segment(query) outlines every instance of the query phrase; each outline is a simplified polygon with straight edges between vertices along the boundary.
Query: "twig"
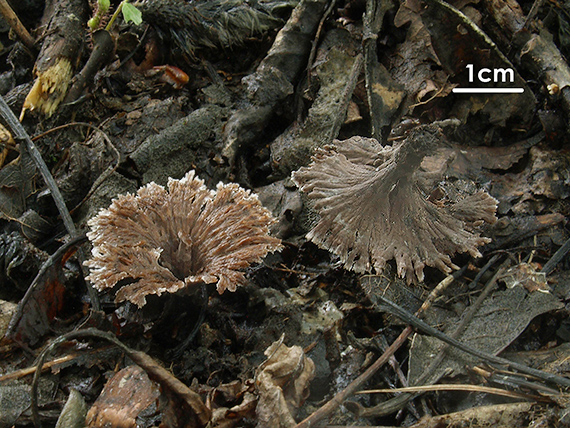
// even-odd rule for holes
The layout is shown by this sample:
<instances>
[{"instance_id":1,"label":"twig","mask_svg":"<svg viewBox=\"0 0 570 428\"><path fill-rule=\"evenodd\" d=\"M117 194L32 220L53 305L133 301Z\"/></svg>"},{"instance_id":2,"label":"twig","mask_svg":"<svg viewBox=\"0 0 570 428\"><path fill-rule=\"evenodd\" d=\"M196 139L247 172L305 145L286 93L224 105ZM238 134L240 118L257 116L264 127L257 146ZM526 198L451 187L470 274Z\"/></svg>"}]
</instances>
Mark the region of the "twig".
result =
<instances>
[{"instance_id":1,"label":"twig","mask_svg":"<svg viewBox=\"0 0 570 428\"><path fill-rule=\"evenodd\" d=\"M307 82L306 86L310 88L310 80L311 78L310 67L312 67L316 55L318 43L324 24L330 15L336 3L336 0L331 0L329 5L323 14L317 27L315 35L311 43L312 45L307 62L306 74L307 76Z\"/></svg>"},{"instance_id":2,"label":"twig","mask_svg":"<svg viewBox=\"0 0 570 428\"><path fill-rule=\"evenodd\" d=\"M38 368L34 366L21 369L1 375L0 376L0 383L7 382L15 379L19 379L29 375L33 375ZM51 368L66 364L80 358L84 358L84 354L71 354L61 357L57 358L44 364L41 368L42 372L43 372ZM109 349L102 348L92 354L96 354L101 353Z\"/></svg>"},{"instance_id":3,"label":"twig","mask_svg":"<svg viewBox=\"0 0 570 428\"><path fill-rule=\"evenodd\" d=\"M37 148L21 124L6 103L3 97L0 97L0 115L5 122L15 140L23 141L27 150L34 161L49 189L57 207L67 231L73 239L77 235L77 231L63 198L52 175Z\"/></svg>"},{"instance_id":4,"label":"twig","mask_svg":"<svg viewBox=\"0 0 570 428\"><path fill-rule=\"evenodd\" d=\"M499 258L501 253L492 256L488 261L479 271L471 283L469 283L468 288L471 290L475 288L483 275L487 272L490 268Z\"/></svg>"},{"instance_id":5,"label":"twig","mask_svg":"<svg viewBox=\"0 0 570 428\"><path fill-rule=\"evenodd\" d=\"M535 0L527 16L526 17L523 25L522 28L526 28L528 27L530 22L534 19L537 14L539 10L542 6L544 2L544 0Z\"/></svg>"},{"instance_id":6,"label":"twig","mask_svg":"<svg viewBox=\"0 0 570 428\"><path fill-rule=\"evenodd\" d=\"M370 367L353 381L343 390L338 393L324 405L301 422L294 428L308 428L313 426L319 421L326 417L342 404L344 400L360 389L363 384L387 362L390 358L405 342L409 336L414 332L412 326L407 326L398 337ZM435 287L419 309L417 310L416 315L419 315L429 308L433 302L441 293L446 288L459 276L465 271L466 267L447 277Z\"/></svg>"},{"instance_id":7,"label":"twig","mask_svg":"<svg viewBox=\"0 0 570 428\"><path fill-rule=\"evenodd\" d=\"M310 89L311 75L311 68L313 65L317 50L318 44L324 24L330 15L336 3L336 0L331 0L329 5L323 14L317 28L315 35L312 40L311 44L311 48L307 62L307 66L304 72L306 75L306 82L305 86ZM297 121L302 123L303 107L303 102L301 94L301 91L297 91L296 95Z\"/></svg>"},{"instance_id":8,"label":"twig","mask_svg":"<svg viewBox=\"0 0 570 428\"><path fill-rule=\"evenodd\" d=\"M109 32L105 30L99 30L92 34L93 49L87 62L81 71L75 76L74 81L71 87L63 101L65 105L73 105L81 96L85 89L93 80L97 72L111 60L115 49L115 41Z\"/></svg>"},{"instance_id":9,"label":"twig","mask_svg":"<svg viewBox=\"0 0 570 428\"><path fill-rule=\"evenodd\" d=\"M408 380L397 360L393 354L390 358L389 362L392 369L396 374L402 385L402 387L410 387ZM410 402L412 400L408 400L402 404L407 406L409 412L417 419L421 419L421 416L418 411L414 403ZM387 341L384 335L380 336L382 342L383 350L388 347ZM360 413L364 407L361 409L359 404L358 410L357 410L360 417ZM399 394L396 398L401 397L408 394Z\"/></svg>"},{"instance_id":10,"label":"twig","mask_svg":"<svg viewBox=\"0 0 570 428\"><path fill-rule=\"evenodd\" d=\"M10 26L22 41L27 48L31 50L35 50L35 41L28 31L21 22L18 17L13 10L6 0L0 0L0 13L5 19Z\"/></svg>"},{"instance_id":11,"label":"twig","mask_svg":"<svg viewBox=\"0 0 570 428\"><path fill-rule=\"evenodd\" d=\"M50 191L72 241L76 238L80 238L83 236L77 232L69 211L52 175L36 147L34 143L8 106L3 98L0 96L0 115L7 123L14 138L18 140L23 140L29 153L40 171ZM97 311L100 309L98 297L90 282L86 280L87 289L91 303L92 310ZM80 263L80 267L85 278L87 276L83 262L86 258L83 250L79 247L78 254ZM106 140L119 156L118 152L104 133L103 133ZM82 125L98 130L100 132L104 132L91 125L83 122ZM60 126L44 133L43 135L61 128ZM93 187L88 194L88 196L92 193ZM103 181L101 180L98 185ZM118 167L119 158L117 164Z\"/></svg>"},{"instance_id":12,"label":"twig","mask_svg":"<svg viewBox=\"0 0 570 428\"><path fill-rule=\"evenodd\" d=\"M464 333L465 329L479 310L483 302L495 287L497 279L503 272L506 261L495 273L485 286L485 287L473 305L470 306L468 310L450 336L454 339L458 339ZM443 359L445 352L449 345L445 344L440 350L438 355L430 365L429 369L435 369ZM490 266L500 257L496 255L488 262L486 266ZM427 376L422 376L418 379L418 383L423 382Z\"/></svg>"},{"instance_id":13,"label":"twig","mask_svg":"<svg viewBox=\"0 0 570 428\"><path fill-rule=\"evenodd\" d=\"M555 253L542 268L541 273L548 275L553 271L556 266L566 255L570 250L570 239L568 239Z\"/></svg>"},{"instance_id":14,"label":"twig","mask_svg":"<svg viewBox=\"0 0 570 428\"><path fill-rule=\"evenodd\" d=\"M167 387L182 398L193 410L201 426L205 426L210 420L210 411L204 404L200 396L158 364L155 360L143 352L134 350L125 345L112 334L92 328L75 331L60 336L51 342L42 352L39 357L37 362L31 389L31 406L33 423L37 428L41 428L41 422L39 416L37 398L37 391L41 370L48 356L61 344L70 340L85 337L93 337L105 340L110 342L121 349L127 356L146 371L151 379Z\"/></svg>"},{"instance_id":15,"label":"twig","mask_svg":"<svg viewBox=\"0 0 570 428\"><path fill-rule=\"evenodd\" d=\"M505 396L513 398L521 398L531 400L546 402L551 402L551 400L546 397L521 393L515 391L511 391L498 388L475 385L453 384L438 384L436 385L431 385L408 387L389 389L378 389L358 391L354 394L396 393L420 393L438 391L466 391Z\"/></svg>"},{"instance_id":16,"label":"twig","mask_svg":"<svg viewBox=\"0 0 570 428\"><path fill-rule=\"evenodd\" d=\"M456 327L450 336L455 339L459 338L464 333L465 329L479 310L484 301L495 287L497 279L503 272L508 260L507 259L499 268L485 286L482 292L478 297L474 304L469 307L466 314L465 313L460 322ZM441 356L438 362L438 357L433 361L437 365L440 363L445 351L449 346L444 344L441 350L439 351ZM481 271L491 266L499 258L498 254L489 260L489 261ZM476 280L478 281L479 276L478 274ZM420 377L419 382L423 381Z\"/></svg>"}]
</instances>

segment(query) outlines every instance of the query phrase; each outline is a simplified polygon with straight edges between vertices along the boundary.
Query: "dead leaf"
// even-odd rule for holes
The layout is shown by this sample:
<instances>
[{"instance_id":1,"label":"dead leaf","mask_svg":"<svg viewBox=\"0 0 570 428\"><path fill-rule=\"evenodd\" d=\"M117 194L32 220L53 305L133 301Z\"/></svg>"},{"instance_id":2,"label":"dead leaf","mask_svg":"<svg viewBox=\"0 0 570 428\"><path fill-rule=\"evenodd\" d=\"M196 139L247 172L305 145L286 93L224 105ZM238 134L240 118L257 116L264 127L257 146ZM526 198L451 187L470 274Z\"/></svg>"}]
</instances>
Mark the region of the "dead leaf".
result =
<instances>
[{"instance_id":1,"label":"dead leaf","mask_svg":"<svg viewBox=\"0 0 570 428\"><path fill-rule=\"evenodd\" d=\"M160 393L157 385L152 382L144 370L138 366L134 365L125 368L116 373L106 384L100 395L87 414L86 423L87 428L134 428L138 426L136 419L144 410L157 403Z\"/></svg>"},{"instance_id":2,"label":"dead leaf","mask_svg":"<svg viewBox=\"0 0 570 428\"><path fill-rule=\"evenodd\" d=\"M232 428L245 417L254 417L258 398L253 392L254 386L253 381L249 380L244 382L237 380L227 384L223 384L211 390L208 395L208 399L206 405L212 410L211 428Z\"/></svg>"},{"instance_id":3,"label":"dead leaf","mask_svg":"<svg viewBox=\"0 0 570 428\"><path fill-rule=\"evenodd\" d=\"M296 426L294 417L299 406L303 403L307 396L309 383L314 376L315 366L312 360L305 355L302 348L298 346L288 347L280 340L275 342L266 349L265 354L268 358L262 365L256 381L259 393L259 400L256 411L258 419L258 427L272 427L287 428Z\"/></svg>"},{"instance_id":4,"label":"dead leaf","mask_svg":"<svg viewBox=\"0 0 570 428\"><path fill-rule=\"evenodd\" d=\"M26 150L22 150L20 156L0 169L0 218L10 220L20 217L27 207L27 199L31 196L34 191L34 177L36 170L34 163Z\"/></svg>"},{"instance_id":5,"label":"dead leaf","mask_svg":"<svg viewBox=\"0 0 570 428\"><path fill-rule=\"evenodd\" d=\"M408 115L412 112L415 106L426 103L436 98L440 98L449 94L455 85L451 84L446 73L440 69L440 63L431 41L429 33L421 20L420 13L422 8L418 0L409 0L402 3L394 19L394 24L399 27L410 22L405 41L398 46L391 59L389 72L396 82L406 89L407 95L404 102L409 108Z\"/></svg>"},{"instance_id":6,"label":"dead leaf","mask_svg":"<svg viewBox=\"0 0 570 428\"><path fill-rule=\"evenodd\" d=\"M563 200L570 196L570 152L566 150L555 150L539 145L531 148L529 152L528 166L520 173L495 174L492 178L492 188L490 193L497 196L500 202L500 212L504 214L510 211L517 215L542 214L552 201Z\"/></svg>"},{"instance_id":7,"label":"dead leaf","mask_svg":"<svg viewBox=\"0 0 570 428\"><path fill-rule=\"evenodd\" d=\"M534 264L526 263L520 263L508 269L499 279L500 281L504 282L507 288L512 288L516 286L521 286L531 293L535 291L550 292L550 289L547 283L546 274L537 270Z\"/></svg>"},{"instance_id":8,"label":"dead leaf","mask_svg":"<svg viewBox=\"0 0 570 428\"><path fill-rule=\"evenodd\" d=\"M553 310L560 309L564 306L560 300L549 293L530 293L522 287L516 287L509 289L497 291L484 300L479 311L458 340L476 349L496 355L502 351L521 334L535 317ZM417 334L410 350L410 368L409 381L411 386L438 353L442 342L437 339ZM437 379L450 371L454 374L462 372L466 366L470 366L479 362L476 358L455 349L447 349L445 358L427 382ZM448 333L454 331L456 325L460 322L460 318L453 319L449 317L443 330Z\"/></svg>"},{"instance_id":9,"label":"dead leaf","mask_svg":"<svg viewBox=\"0 0 570 428\"><path fill-rule=\"evenodd\" d=\"M9 330L5 336L27 346L34 346L42 336L51 331L51 322L62 313L66 299L66 284L69 279L65 277L64 267L65 263L75 252L75 248L64 247L45 261L40 272L33 281L24 297L19 303L18 308L10 322Z\"/></svg>"}]
</instances>

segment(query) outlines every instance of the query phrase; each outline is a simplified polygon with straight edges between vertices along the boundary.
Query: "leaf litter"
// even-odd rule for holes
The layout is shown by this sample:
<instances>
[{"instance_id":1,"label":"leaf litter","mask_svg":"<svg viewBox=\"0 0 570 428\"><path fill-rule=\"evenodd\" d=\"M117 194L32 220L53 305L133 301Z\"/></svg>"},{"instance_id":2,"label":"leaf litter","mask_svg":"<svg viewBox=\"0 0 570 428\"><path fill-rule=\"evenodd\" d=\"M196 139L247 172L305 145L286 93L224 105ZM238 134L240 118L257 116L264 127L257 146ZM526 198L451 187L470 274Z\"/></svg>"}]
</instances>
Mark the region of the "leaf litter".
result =
<instances>
[{"instance_id":1,"label":"leaf litter","mask_svg":"<svg viewBox=\"0 0 570 428\"><path fill-rule=\"evenodd\" d=\"M564 6L487 2L405 1L398 5L382 2L349 0L330 5L323 1L216 2L204 7L171 1L156 7L148 0L141 4L143 25L123 25L120 37L111 36L116 48L71 106L64 100L65 81L44 106L27 112L23 123L30 136L77 119L97 126L109 136L116 154L78 124L52 132L35 141L68 205L80 230L124 195L176 182L195 169L209 201L229 185L228 199L239 199L238 184L273 212L271 249L282 239L282 252L257 257L248 269L239 252L226 258L240 268L224 288L236 288L235 293L213 294L213 278L205 274L193 293L151 291L135 298L113 299L141 279L124 268L134 263L127 251L108 271L116 277L107 293L93 292L83 266L85 247L73 255L51 257L71 239L61 222L62 203L53 204L54 189L46 188L20 140L11 143L0 173L2 298L20 304L0 348L5 373L32 365L31 354L47 343L62 345L60 356L99 348L103 338L59 335L86 326L114 334L120 341L151 355L154 361L133 353L136 365L117 354L92 355L43 375L39 406L27 377L0 383L0 397L26 396L37 405L4 413L6 426L23 426L33 420L55 425L68 396L75 403L79 392L94 415L115 411L142 426L238 426L312 426L321 419L341 426L389 423L395 426L432 426L441 422L478 424L502 414L517 422L524 415L535 423L564 423L566 375L567 269L568 166L566 125L569 115L567 65L562 54L568 50L566 13L550 18ZM506 404L486 394L424 393L432 407L421 406L416 392L385 399L377 395L352 395L362 389L436 383L489 384L498 388L523 390L529 403ZM185 262L197 259L190 241L172 232L175 218L157 235L142 232L130 245L142 254L156 248L175 254L166 244L183 239L183 258L155 257L155 269L169 270L180 283ZM512 70L523 95L457 95L451 90L470 84L467 67ZM460 351L425 332L404 327L415 319L373 304L378 293L473 349L522 362L514 373L497 363ZM152 403L144 412L128 413L141 398L114 405L98 397L106 378L125 376L125 366L137 373L126 383ZM223 251L242 242L255 244L253 235L221 232L206 203L198 206L204 229ZM15 52L7 76L6 100L15 112L23 105L22 89L14 85L32 70ZM400 160L426 143L422 130L437 128L438 137L411 168ZM190 75L173 85L146 72L157 67ZM434 232L433 216L442 218L454 233ZM74 70L85 63L73 34ZM171 22L175 8L186 8L186 22ZM51 28L60 28L51 1L43 19L55 18ZM371 196L361 187L366 178L381 191ZM382 229L369 220L384 215L391 227ZM262 20L233 21L244 11ZM373 234L381 249L361 243ZM232 222L237 212L222 209L224 220ZM537 402L539 393L549 393L554 402ZM536 369L541 377L531 380L520 375ZM144 232L151 225L126 216ZM201 7L203 22L192 24ZM393 181L383 169L398 171ZM23 293L37 275L28 298ZM321 177L319 167L335 178Z\"/></svg>"}]
</instances>

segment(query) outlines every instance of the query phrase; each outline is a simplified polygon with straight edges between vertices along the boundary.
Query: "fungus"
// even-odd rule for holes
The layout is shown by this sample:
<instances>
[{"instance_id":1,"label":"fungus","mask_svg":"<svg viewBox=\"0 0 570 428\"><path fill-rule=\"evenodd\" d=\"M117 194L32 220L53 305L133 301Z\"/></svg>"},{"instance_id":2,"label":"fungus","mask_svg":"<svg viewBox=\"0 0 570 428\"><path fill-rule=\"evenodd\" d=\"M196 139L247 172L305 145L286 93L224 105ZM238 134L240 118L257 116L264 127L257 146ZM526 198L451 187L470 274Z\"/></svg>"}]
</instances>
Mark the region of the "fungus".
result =
<instances>
[{"instance_id":1,"label":"fungus","mask_svg":"<svg viewBox=\"0 0 570 428\"><path fill-rule=\"evenodd\" d=\"M307 236L313 242L339 256L346 268L361 273L374 269L379 273L390 259L395 259L399 277L406 277L408 282L423 281L425 265L435 267L447 273L457 268L450 259L453 254L466 252L475 257L482 256L476 247L491 241L474 230L482 221L495 222L496 200L482 190L451 205L431 202L422 192L419 183L425 182L426 174L419 170L422 159L439 145L441 130L435 125L422 125L410 131L406 139L393 146L383 146L371 138L355 137L318 150L311 164L293 173L293 181L306 193L320 215L320 220Z\"/></svg>"},{"instance_id":2,"label":"fungus","mask_svg":"<svg viewBox=\"0 0 570 428\"><path fill-rule=\"evenodd\" d=\"M261 205L256 195L236 184L218 184L216 191L206 189L203 181L195 176L195 171L191 171L181 180L169 179L167 189L153 182L139 189L136 195L122 195L113 201L108 209L103 209L87 223L92 229L87 235L93 245L91 260L85 262L91 271L88 277L99 291L113 287L120 281L123 285L116 294L116 302L128 300L141 308L146 302L146 296L152 294L173 293L203 283L209 284L217 282L217 289L220 294L226 290L235 291L236 286L245 283L244 269L252 263L260 261L268 253L282 248L279 239L269 236L269 227L274 221L269 211Z\"/></svg>"}]
</instances>

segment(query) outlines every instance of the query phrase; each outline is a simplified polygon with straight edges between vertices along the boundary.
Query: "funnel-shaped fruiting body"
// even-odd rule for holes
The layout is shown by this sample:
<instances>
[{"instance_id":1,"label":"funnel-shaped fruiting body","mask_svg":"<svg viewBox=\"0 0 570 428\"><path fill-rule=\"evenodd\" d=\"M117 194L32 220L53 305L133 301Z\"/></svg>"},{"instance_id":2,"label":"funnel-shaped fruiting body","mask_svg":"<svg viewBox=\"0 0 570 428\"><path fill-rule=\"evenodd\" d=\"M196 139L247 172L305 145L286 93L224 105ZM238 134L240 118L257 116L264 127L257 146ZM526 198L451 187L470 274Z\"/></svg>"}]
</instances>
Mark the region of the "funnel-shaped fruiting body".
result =
<instances>
[{"instance_id":1,"label":"funnel-shaped fruiting body","mask_svg":"<svg viewBox=\"0 0 570 428\"><path fill-rule=\"evenodd\" d=\"M118 302L127 300L141 307L146 303L145 297L150 294L172 293L204 283L216 283L219 294L227 289L233 291L245 281L243 269L255 262L259 262L268 253L281 248L280 240L269 235L269 227L274 221L269 211L260 204L257 196L235 184L219 184L214 192L206 188L203 181L195 177L194 171L190 171L182 180L169 179L167 189L153 182L139 189L136 195L129 194L120 196L87 223L92 229L87 235L93 245L92 258L85 263L92 270L88 278L98 290L114 287L120 280L126 282L117 292L116 298Z\"/></svg>"},{"instance_id":2,"label":"funnel-shaped fruiting body","mask_svg":"<svg viewBox=\"0 0 570 428\"><path fill-rule=\"evenodd\" d=\"M320 221L306 236L318 245L339 256L346 268L358 272L381 271L389 260L396 259L398 274L410 282L424 279L423 269L427 265L449 272L456 267L450 259L453 254L467 252L474 256L480 256L477 247L489 242L489 238L482 237L471 227L471 223L495 221L496 200L483 191L470 195L453 205L437 205L429 201L418 186L419 168L423 158L438 146L441 136L441 130L436 125L422 125L410 131L406 139L394 146L383 146L373 139L356 137L319 150L315 155L311 164L293 173L293 179L303 192L307 192L320 216Z\"/></svg>"}]
</instances>

